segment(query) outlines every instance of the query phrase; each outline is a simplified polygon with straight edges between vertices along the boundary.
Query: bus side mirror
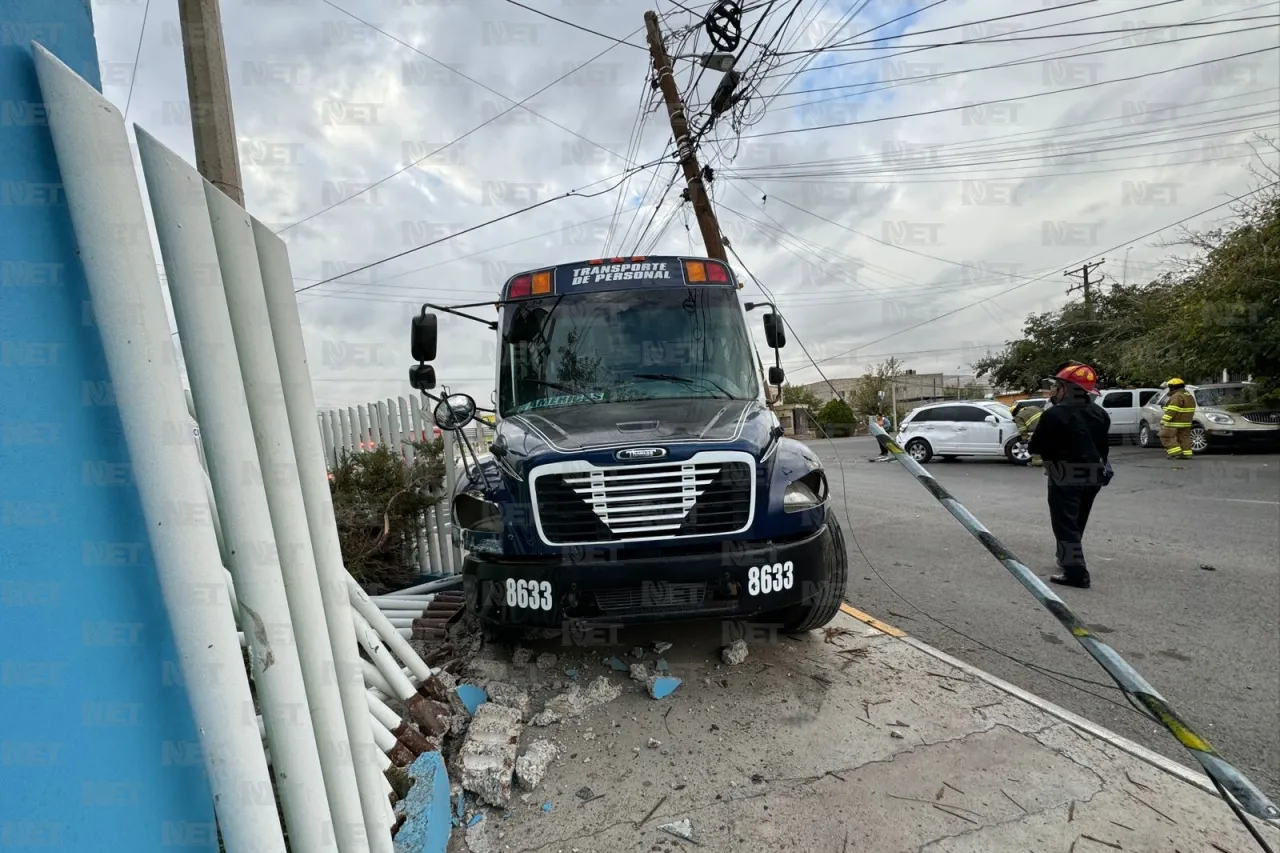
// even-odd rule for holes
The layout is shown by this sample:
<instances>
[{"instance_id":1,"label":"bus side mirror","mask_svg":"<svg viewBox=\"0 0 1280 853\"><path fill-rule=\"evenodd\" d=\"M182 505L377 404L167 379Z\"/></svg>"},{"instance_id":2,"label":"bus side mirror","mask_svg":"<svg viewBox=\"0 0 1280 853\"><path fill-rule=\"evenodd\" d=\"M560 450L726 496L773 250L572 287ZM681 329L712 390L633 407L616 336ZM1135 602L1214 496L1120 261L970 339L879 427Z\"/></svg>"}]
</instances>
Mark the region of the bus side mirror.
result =
<instances>
[{"instance_id":1,"label":"bus side mirror","mask_svg":"<svg viewBox=\"0 0 1280 853\"><path fill-rule=\"evenodd\" d=\"M432 365L420 364L410 368L409 373L409 380L411 387L419 391L427 391L435 387L436 379L434 368Z\"/></svg>"},{"instance_id":2,"label":"bus side mirror","mask_svg":"<svg viewBox=\"0 0 1280 853\"><path fill-rule=\"evenodd\" d=\"M778 349L784 347L786 343L786 339L781 316L772 312L764 316L764 325L766 340L769 346L774 349Z\"/></svg>"},{"instance_id":3,"label":"bus side mirror","mask_svg":"<svg viewBox=\"0 0 1280 853\"><path fill-rule=\"evenodd\" d=\"M433 314L424 313L413 317L411 331L411 355L414 360L420 362L433 361L437 353L437 317Z\"/></svg>"},{"instance_id":4,"label":"bus side mirror","mask_svg":"<svg viewBox=\"0 0 1280 853\"><path fill-rule=\"evenodd\" d=\"M785 374L783 368L776 366L771 366L768 370L768 384L775 386L779 386L783 384L785 380Z\"/></svg>"}]
</instances>

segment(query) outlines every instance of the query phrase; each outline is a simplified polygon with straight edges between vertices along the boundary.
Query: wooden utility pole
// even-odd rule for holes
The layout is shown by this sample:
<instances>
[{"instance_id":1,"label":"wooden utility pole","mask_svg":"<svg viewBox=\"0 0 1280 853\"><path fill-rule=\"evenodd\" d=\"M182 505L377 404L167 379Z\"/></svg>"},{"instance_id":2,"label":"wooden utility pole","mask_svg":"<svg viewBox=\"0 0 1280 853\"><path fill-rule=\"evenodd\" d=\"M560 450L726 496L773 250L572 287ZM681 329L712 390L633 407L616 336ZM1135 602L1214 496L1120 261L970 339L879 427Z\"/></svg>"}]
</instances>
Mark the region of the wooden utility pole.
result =
<instances>
[{"instance_id":1,"label":"wooden utility pole","mask_svg":"<svg viewBox=\"0 0 1280 853\"><path fill-rule=\"evenodd\" d=\"M197 169L201 175L238 204L244 207L244 198L218 0L179 0L178 4Z\"/></svg>"},{"instance_id":2,"label":"wooden utility pole","mask_svg":"<svg viewBox=\"0 0 1280 853\"><path fill-rule=\"evenodd\" d=\"M1068 294L1079 290L1083 290L1086 313L1092 320L1093 312L1092 292L1091 288L1094 283L1090 278L1090 273L1105 262L1105 258L1091 264L1085 263L1078 269L1065 271L1064 275L1074 278L1078 275L1082 277L1082 284L1068 289Z\"/></svg>"},{"instance_id":3,"label":"wooden utility pole","mask_svg":"<svg viewBox=\"0 0 1280 853\"><path fill-rule=\"evenodd\" d=\"M681 166L686 179L689 195L705 244L707 256L728 263L717 220L704 187L689 128L688 120L672 70L672 62L667 52L656 13L648 10L644 15L650 52L661 90L665 100Z\"/></svg>"}]
</instances>

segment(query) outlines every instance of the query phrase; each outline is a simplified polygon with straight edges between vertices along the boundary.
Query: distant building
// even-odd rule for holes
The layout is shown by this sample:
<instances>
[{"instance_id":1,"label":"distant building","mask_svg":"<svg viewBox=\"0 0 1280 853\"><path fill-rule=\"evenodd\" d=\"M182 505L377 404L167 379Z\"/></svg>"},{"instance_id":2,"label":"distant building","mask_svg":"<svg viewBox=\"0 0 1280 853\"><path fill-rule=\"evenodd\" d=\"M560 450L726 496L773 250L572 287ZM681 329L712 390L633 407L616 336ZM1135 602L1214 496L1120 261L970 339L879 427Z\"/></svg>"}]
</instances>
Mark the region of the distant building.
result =
<instances>
[{"instance_id":1,"label":"distant building","mask_svg":"<svg viewBox=\"0 0 1280 853\"><path fill-rule=\"evenodd\" d=\"M992 391L986 384L978 382L974 376L936 373L923 374L907 371L896 378L894 384L899 408L909 408L926 403L961 397L969 399L981 399ZM864 381L864 377L833 378L829 382L821 381L807 384L803 387L824 403L838 396L847 402L852 402L860 384ZM890 389L886 389L886 398L890 397Z\"/></svg>"}]
</instances>

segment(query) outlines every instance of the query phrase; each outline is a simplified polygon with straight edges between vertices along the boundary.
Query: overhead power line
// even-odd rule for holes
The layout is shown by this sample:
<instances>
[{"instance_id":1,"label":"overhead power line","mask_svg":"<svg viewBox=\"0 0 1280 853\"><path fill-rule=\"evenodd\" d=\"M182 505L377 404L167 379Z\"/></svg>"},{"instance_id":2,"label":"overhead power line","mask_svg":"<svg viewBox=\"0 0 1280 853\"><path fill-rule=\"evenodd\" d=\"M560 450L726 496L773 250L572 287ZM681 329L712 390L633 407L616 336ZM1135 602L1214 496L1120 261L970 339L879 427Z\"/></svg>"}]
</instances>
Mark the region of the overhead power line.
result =
<instances>
[{"instance_id":1,"label":"overhead power line","mask_svg":"<svg viewBox=\"0 0 1280 853\"><path fill-rule=\"evenodd\" d=\"M574 190L541 201L420 245L397 253L302 288L295 290L295 294L304 292L320 286L367 270L372 268L483 228L528 212L554 202L572 197L591 198L616 190L616 185L594 193L585 193ZM638 171L656 165L663 161L655 161L628 171Z\"/></svg>"},{"instance_id":2,"label":"overhead power line","mask_svg":"<svg viewBox=\"0 0 1280 853\"><path fill-rule=\"evenodd\" d=\"M918 112L800 128L795 128L745 135L744 139L768 137L874 123L933 115L965 109L1020 101L1094 88L1101 86L1141 79L1279 50L1280 47L1269 47L1175 67L1066 88L1028 94Z\"/></svg>"},{"instance_id":3,"label":"overhead power line","mask_svg":"<svg viewBox=\"0 0 1280 853\"><path fill-rule=\"evenodd\" d=\"M1114 246L1093 254L1075 263L1081 264L1162 232L1266 190L1280 185L1280 181L1275 181L1225 201L1138 236L1125 240ZM993 295L973 302L868 342L863 347L873 345L945 318L1043 280L1051 273L1046 273L1013 286ZM830 361L863 348L859 347L818 361L820 363Z\"/></svg>"},{"instance_id":4,"label":"overhead power line","mask_svg":"<svg viewBox=\"0 0 1280 853\"><path fill-rule=\"evenodd\" d=\"M506 2L540 16L576 29L614 42L618 45L623 45L647 52L647 47L632 43L622 38L614 37L534 8L514 0L504 0Z\"/></svg>"}]
</instances>

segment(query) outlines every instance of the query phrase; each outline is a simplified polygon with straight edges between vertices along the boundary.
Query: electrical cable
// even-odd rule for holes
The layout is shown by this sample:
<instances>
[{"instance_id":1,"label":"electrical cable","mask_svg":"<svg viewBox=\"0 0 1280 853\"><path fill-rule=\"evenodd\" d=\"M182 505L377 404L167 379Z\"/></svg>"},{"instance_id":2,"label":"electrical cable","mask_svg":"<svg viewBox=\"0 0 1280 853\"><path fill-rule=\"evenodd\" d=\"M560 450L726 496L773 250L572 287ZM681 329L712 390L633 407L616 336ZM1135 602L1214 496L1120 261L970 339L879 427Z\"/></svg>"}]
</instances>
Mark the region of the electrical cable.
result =
<instances>
[{"instance_id":1,"label":"electrical cable","mask_svg":"<svg viewBox=\"0 0 1280 853\"><path fill-rule=\"evenodd\" d=\"M524 105L529 101L596 61L617 47L617 44L613 44L583 63L573 68L525 98L487 119L461 135L365 188L279 230L273 233L280 234L319 216L356 197L406 172L435 155L466 139L466 138L518 108L522 108L533 114L550 121ZM386 33L355 15L337 6L329 0L321 0L366 25L403 44L399 39ZM425 54L420 54L452 70L452 68ZM579 136L586 141L612 154L598 144ZM628 38L641 31L643 26L628 34ZM422 53L410 45L406 45L417 52ZM508 101L512 99L499 95Z\"/></svg>"},{"instance_id":2,"label":"electrical cable","mask_svg":"<svg viewBox=\"0 0 1280 853\"><path fill-rule=\"evenodd\" d=\"M295 294L304 292L324 284L344 278L452 239L533 210L554 202L573 197L590 198L605 194L617 188L617 185L595 193L582 193L575 190L543 200L459 231L367 264L296 290ZM633 172L656 164L653 163L638 167Z\"/></svg>"},{"instance_id":3,"label":"electrical cable","mask_svg":"<svg viewBox=\"0 0 1280 853\"><path fill-rule=\"evenodd\" d=\"M1269 47L1175 67L1066 88L1028 94L918 112L802 128L796 128L753 134L743 137L750 139L876 123L893 120L926 116L980 107L1026 100L1088 89L1121 82L1127 82L1259 54L1280 50L1280 47Z\"/></svg>"},{"instance_id":4,"label":"electrical cable","mask_svg":"<svg viewBox=\"0 0 1280 853\"><path fill-rule=\"evenodd\" d=\"M618 44L635 48L647 52L647 47L635 44L625 40L608 35L526 5L515 0L504 0L509 3L543 17L593 35L613 41Z\"/></svg>"},{"instance_id":5,"label":"electrical cable","mask_svg":"<svg viewBox=\"0 0 1280 853\"><path fill-rule=\"evenodd\" d=\"M928 82L934 82L949 77L990 70L996 70L1034 64L1045 64L1048 53L1033 57L961 70L897 78L885 85L876 85L884 81L874 81L836 85L779 94L779 97L798 96L826 91L836 91L868 86L877 86L841 97L859 97L877 92ZM1274 29L1275 24L1265 24L1217 33L1206 33L1161 41L1127 45L1099 50L1073 53L1057 57L1047 61L1058 61L1138 49L1178 44L1189 41L1233 35L1265 29ZM796 105L788 105L786 110L840 99L836 98L822 98ZM1280 19L1280 15L1275 15L1266 17Z\"/></svg>"},{"instance_id":6,"label":"electrical cable","mask_svg":"<svg viewBox=\"0 0 1280 853\"><path fill-rule=\"evenodd\" d=\"M127 122L137 76L138 65L143 44L151 0L146 0L137 46L135 52L135 59L131 71L129 87L125 108L123 114L123 120Z\"/></svg>"}]
</instances>

